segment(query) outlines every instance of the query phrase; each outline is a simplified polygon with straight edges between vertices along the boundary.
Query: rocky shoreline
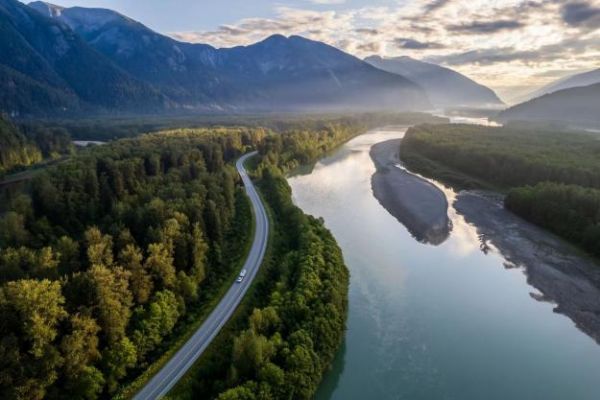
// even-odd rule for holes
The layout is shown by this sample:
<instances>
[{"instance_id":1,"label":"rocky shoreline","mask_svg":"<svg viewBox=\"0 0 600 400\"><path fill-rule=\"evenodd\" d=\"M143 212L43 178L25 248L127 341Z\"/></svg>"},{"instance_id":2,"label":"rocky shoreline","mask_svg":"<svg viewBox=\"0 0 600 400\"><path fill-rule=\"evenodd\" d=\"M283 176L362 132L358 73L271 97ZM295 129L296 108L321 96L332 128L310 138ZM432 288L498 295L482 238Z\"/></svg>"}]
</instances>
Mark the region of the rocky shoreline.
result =
<instances>
[{"instance_id":1,"label":"rocky shoreline","mask_svg":"<svg viewBox=\"0 0 600 400\"><path fill-rule=\"evenodd\" d=\"M502 196L495 193L480 191L464 191L459 193L454 204L456 211L464 217L467 222L475 226L484 246L489 243L499 250L508 262L506 267L519 267L524 269L529 284L541 292L542 296L531 293L534 299L555 304L554 311L570 318L578 328L600 344L600 268L595 261L577 249L550 233L527 222L504 208Z\"/></svg>"},{"instance_id":2,"label":"rocky shoreline","mask_svg":"<svg viewBox=\"0 0 600 400\"><path fill-rule=\"evenodd\" d=\"M401 139L393 139L371 146L370 155L376 166L376 171L371 180L372 189L376 198L385 209L403 224L416 239L421 242L436 245L440 244L448 238L451 228L451 223L447 213L448 203L444 193L431 183L414 175L399 167L399 160L398 153Z\"/></svg>"},{"instance_id":3,"label":"rocky shoreline","mask_svg":"<svg viewBox=\"0 0 600 400\"><path fill-rule=\"evenodd\" d=\"M467 222L475 227L481 241L481 250L496 248L506 260L506 268L522 268L529 284L541 293L530 293L534 300L550 302L555 305L554 311L570 318L580 330L600 344L600 268L598 262L554 235L522 219L504 208L502 195L488 191L466 190L458 193L452 206ZM370 154L378 170L372 177L372 189L375 196L387 211L402 223L416 239L422 242L437 245L447 239L453 226L447 214L448 204L445 194L434 184L419 177L402 168L398 157L398 153L402 139L395 139L376 144L371 149Z\"/></svg>"}]
</instances>

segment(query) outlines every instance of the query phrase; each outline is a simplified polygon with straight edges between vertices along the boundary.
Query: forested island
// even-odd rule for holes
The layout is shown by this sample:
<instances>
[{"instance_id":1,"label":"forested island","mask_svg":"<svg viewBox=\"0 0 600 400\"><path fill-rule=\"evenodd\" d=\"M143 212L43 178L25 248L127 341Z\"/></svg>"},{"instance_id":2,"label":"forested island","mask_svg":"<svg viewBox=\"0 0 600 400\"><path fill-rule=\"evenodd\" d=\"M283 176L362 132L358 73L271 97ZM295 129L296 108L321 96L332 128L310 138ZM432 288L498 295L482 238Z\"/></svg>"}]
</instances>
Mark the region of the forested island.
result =
<instances>
[{"instance_id":1,"label":"forested island","mask_svg":"<svg viewBox=\"0 0 600 400\"><path fill-rule=\"evenodd\" d=\"M491 127L467 125L422 125L409 129L402 143L400 153L402 161L412 170L461 188L491 188L507 193L504 206L522 217L553 232L585 249L593 255L600 256L600 156L600 142L595 134L523 125L510 125L503 127Z\"/></svg>"},{"instance_id":2,"label":"forested island","mask_svg":"<svg viewBox=\"0 0 600 400\"><path fill-rule=\"evenodd\" d=\"M404 115L367 115L356 117L276 121L265 127L218 127L170 130L116 141L103 146L80 151L62 163L50 166L22 187L5 194L7 201L0 206L0 317L4 322L0 328L0 397L8 399L90 399L129 395L128 384L154 364L207 314L221 292L234 279L250 239L252 215L233 162L248 150L259 149L253 172L271 211L275 228L264 272L236 315L206 355L177 390L191 397L251 398L248 393L276 397L311 398L343 337L346 313L348 274L336 242L320 221L305 215L291 203L291 192L282 174L300 165L316 161L319 156L374 126L409 122L412 117Z\"/></svg>"}]
</instances>

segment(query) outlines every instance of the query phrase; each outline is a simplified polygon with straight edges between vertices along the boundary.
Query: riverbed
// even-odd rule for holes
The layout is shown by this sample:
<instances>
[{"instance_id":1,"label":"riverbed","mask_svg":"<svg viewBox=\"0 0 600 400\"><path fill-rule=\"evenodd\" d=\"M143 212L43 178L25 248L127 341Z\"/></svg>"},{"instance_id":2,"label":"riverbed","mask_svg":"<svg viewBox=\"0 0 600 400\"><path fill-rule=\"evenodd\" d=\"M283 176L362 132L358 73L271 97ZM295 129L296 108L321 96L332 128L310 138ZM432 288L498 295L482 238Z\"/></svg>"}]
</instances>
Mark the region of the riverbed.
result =
<instances>
[{"instance_id":1,"label":"riverbed","mask_svg":"<svg viewBox=\"0 0 600 400\"><path fill-rule=\"evenodd\" d=\"M305 212L323 218L340 245L351 274L348 327L345 343L320 388L316 399L405 399L416 400L545 399L596 400L600 391L600 348L592 338L584 333L566 316L554 311L556 305L546 299L529 283L523 266L514 267L514 255L505 254L483 238L471 219L468 224L455 206L456 194L445 190L452 229L447 239L437 246L418 240L374 198L371 186L372 177L376 170L369 153L373 144L403 137L405 129L374 130L354 139L333 154L320 161L310 173L289 178L294 200Z\"/></svg>"}]
</instances>

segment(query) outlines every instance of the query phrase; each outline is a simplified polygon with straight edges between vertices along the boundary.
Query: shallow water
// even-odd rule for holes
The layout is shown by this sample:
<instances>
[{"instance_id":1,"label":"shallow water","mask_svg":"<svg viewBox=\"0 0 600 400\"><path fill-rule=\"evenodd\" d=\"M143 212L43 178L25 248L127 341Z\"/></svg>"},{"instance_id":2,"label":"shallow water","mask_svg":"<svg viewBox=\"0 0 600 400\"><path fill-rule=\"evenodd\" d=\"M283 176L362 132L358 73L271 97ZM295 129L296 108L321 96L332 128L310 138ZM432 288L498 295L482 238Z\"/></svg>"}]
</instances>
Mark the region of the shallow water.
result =
<instances>
[{"instance_id":1,"label":"shallow water","mask_svg":"<svg viewBox=\"0 0 600 400\"><path fill-rule=\"evenodd\" d=\"M450 207L449 214L454 226L449 239L439 246L426 245L415 240L400 223L385 210L371 194L371 176L375 170L368 151L374 143L404 136L404 129L374 131L356 138L317 164L310 174L290 177L294 200L305 212L322 217L342 248L346 262L351 272L350 309L345 343L320 388L316 399L407 399L414 400L551 399L600 399L600 346L576 328L568 318L552 311L554 305L534 300L531 295L536 290L528 285L522 269L505 269L505 259L493 248L483 252L475 229ZM454 193L445 191L450 198Z\"/></svg>"}]
</instances>

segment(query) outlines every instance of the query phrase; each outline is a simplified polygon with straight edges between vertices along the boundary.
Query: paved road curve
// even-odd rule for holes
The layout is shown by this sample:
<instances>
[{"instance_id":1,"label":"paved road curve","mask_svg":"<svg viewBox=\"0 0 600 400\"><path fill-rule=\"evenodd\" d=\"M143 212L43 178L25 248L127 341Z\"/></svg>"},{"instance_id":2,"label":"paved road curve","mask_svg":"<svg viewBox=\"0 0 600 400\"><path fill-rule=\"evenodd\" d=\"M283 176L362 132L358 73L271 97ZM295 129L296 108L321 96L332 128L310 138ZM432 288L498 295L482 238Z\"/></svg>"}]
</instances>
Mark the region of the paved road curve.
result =
<instances>
[{"instance_id":1,"label":"paved road curve","mask_svg":"<svg viewBox=\"0 0 600 400\"><path fill-rule=\"evenodd\" d=\"M134 396L134 400L151 400L158 399L167 394L169 391L188 370L213 340L231 316L251 284L262 262L266 249L269 229L267 216L261 200L243 165L246 160L257 153L253 152L243 156L237 161L236 166L245 186L247 194L251 201L256 221L254 241L243 268L247 270L247 275L241 283L235 282L218 305L202 325L172 358L146 385L140 392Z\"/></svg>"}]
</instances>

